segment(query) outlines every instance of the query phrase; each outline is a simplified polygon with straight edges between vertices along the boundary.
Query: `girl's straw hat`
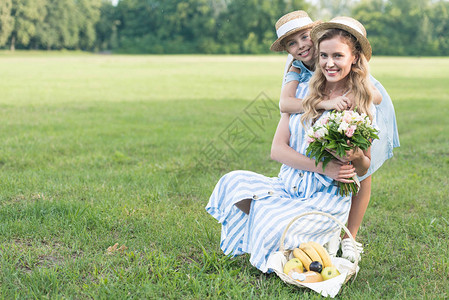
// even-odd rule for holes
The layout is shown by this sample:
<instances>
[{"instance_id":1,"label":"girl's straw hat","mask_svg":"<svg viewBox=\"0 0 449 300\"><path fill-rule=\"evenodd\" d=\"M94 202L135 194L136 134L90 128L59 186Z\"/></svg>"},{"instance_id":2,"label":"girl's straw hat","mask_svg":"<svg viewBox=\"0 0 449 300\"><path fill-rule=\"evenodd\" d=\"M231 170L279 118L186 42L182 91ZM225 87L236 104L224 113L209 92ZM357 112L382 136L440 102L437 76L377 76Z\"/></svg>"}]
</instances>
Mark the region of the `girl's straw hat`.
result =
<instances>
[{"instance_id":1,"label":"girl's straw hat","mask_svg":"<svg viewBox=\"0 0 449 300\"><path fill-rule=\"evenodd\" d=\"M365 29L363 25L355 19L348 17L343 17L339 16L341 17L336 17L327 22L322 23L314 27L311 32L311 37L315 44L319 37L323 34L325 30L330 29L341 29L346 31L353 35L361 45L362 51L368 61L370 60L372 53L372 49L370 44L367 38L367 34Z\"/></svg>"},{"instance_id":2,"label":"girl's straw hat","mask_svg":"<svg viewBox=\"0 0 449 300\"><path fill-rule=\"evenodd\" d=\"M321 21L317 21L313 22L306 12L301 10L291 12L283 16L276 22L275 26L278 39L271 45L270 49L273 51L279 52L284 50L284 47L281 43L283 39L292 34L298 32L302 30L309 29L316 25L321 23Z\"/></svg>"}]
</instances>

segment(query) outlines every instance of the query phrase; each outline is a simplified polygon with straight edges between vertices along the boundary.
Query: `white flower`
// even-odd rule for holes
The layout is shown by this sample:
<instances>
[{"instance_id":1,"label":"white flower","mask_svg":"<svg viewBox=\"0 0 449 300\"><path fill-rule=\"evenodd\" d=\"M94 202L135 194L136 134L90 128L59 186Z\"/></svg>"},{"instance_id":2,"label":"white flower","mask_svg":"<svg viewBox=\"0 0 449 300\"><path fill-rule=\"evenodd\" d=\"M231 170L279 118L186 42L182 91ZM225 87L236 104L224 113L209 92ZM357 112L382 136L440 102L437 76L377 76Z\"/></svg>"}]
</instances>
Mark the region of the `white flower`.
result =
<instances>
[{"instance_id":1,"label":"white flower","mask_svg":"<svg viewBox=\"0 0 449 300\"><path fill-rule=\"evenodd\" d=\"M338 124L341 120L342 113L340 112L332 112L329 117L329 119L337 122Z\"/></svg>"},{"instance_id":2,"label":"white flower","mask_svg":"<svg viewBox=\"0 0 449 300\"><path fill-rule=\"evenodd\" d=\"M315 138L314 137L314 127L310 127L307 132L307 136Z\"/></svg>"},{"instance_id":3,"label":"white flower","mask_svg":"<svg viewBox=\"0 0 449 300\"><path fill-rule=\"evenodd\" d=\"M354 119L356 123L360 123L363 122L365 117L364 118L363 114L361 115L357 113L356 114L354 117Z\"/></svg>"},{"instance_id":4,"label":"white flower","mask_svg":"<svg viewBox=\"0 0 449 300\"><path fill-rule=\"evenodd\" d=\"M361 117L361 119L365 122L363 123L368 124L366 123L371 121L370 120L368 116L364 113L362 113L360 117Z\"/></svg>"},{"instance_id":5,"label":"white flower","mask_svg":"<svg viewBox=\"0 0 449 300\"><path fill-rule=\"evenodd\" d=\"M327 128L323 127L319 127L318 130L315 131L314 136L315 138L320 140L321 139L328 134L328 132Z\"/></svg>"},{"instance_id":6,"label":"white flower","mask_svg":"<svg viewBox=\"0 0 449 300\"><path fill-rule=\"evenodd\" d=\"M345 132L349 126L349 124L345 122L341 122L339 126L338 131L341 133Z\"/></svg>"}]
</instances>

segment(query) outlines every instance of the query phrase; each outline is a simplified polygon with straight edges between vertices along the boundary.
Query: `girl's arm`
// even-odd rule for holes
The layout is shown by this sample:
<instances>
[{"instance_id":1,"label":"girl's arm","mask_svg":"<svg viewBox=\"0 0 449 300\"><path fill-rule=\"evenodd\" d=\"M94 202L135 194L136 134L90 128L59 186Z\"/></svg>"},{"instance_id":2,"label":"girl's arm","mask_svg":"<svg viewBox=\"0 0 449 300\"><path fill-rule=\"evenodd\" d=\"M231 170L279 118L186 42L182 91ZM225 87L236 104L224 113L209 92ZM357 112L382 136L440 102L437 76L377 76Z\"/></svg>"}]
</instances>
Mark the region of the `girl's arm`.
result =
<instances>
[{"instance_id":1,"label":"girl's arm","mask_svg":"<svg viewBox=\"0 0 449 300\"><path fill-rule=\"evenodd\" d=\"M280 101L280 109L281 113L300 113L304 112L302 103L302 99L296 97L296 92L298 87L299 81L293 80L287 83L283 86L281 90ZM317 104L317 110L330 110L334 109L340 111L351 108L352 106L352 101L348 97L344 96L340 96L333 99L321 102ZM289 68L289 72L294 72L300 74L301 70L293 66ZM381 93L374 88L379 94Z\"/></svg>"},{"instance_id":2,"label":"girl's arm","mask_svg":"<svg viewBox=\"0 0 449 300\"><path fill-rule=\"evenodd\" d=\"M296 80L292 80L287 83L283 86L281 90L280 101L280 109L281 113L299 113L303 112L302 99L296 98L296 91L299 83L300 82ZM290 67L289 72L294 72L300 74L300 69L294 67Z\"/></svg>"},{"instance_id":3,"label":"girl's arm","mask_svg":"<svg viewBox=\"0 0 449 300\"><path fill-rule=\"evenodd\" d=\"M356 175L354 166L347 164L335 159L328 163L328 164L323 172L322 163L320 163L315 167L315 160L299 153L289 146L290 135L289 124L289 114L282 113L275 135L273 139L271 151L271 157L272 159L296 169L315 172L328 176L335 180L346 183L350 183L354 181L348 179Z\"/></svg>"},{"instance_id":4,"label":"girl's arm","mask_svg":"<svg viewBox=\"0 0 449 300\"><path fill-rule=\"evenodd\" d=\"M334 110L341 111L354 108L353 107L353 103L352 99L346 96L339 96L332 99L321 101L321 102L317 104L317 109L328 110Z\"/></svg>"},{"instance_id":5,"label":"girl's arm","mask_svg":"<svg viewBox=\"0 0 449 300\"><path fill-rule=\"evenodd\" d=\"M382 101L382 95L379 90L375 87L373 83L371 81L371 87L373 95L373 102L375 105L379 105Z\"/></svg>"}]
</instances>

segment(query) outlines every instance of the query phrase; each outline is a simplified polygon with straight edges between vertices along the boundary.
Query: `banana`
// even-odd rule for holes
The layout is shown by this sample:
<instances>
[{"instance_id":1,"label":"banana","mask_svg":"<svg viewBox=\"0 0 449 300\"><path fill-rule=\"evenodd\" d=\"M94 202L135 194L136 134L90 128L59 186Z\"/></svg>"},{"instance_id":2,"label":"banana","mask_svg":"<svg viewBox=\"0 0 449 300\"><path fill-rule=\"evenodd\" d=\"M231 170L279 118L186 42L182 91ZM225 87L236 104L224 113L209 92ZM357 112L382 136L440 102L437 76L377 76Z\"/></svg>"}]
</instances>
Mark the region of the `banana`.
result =
<instances>
[{"instance_id":1,"label":"banana","mask_svg":"<svg viewBox=\"0 0 449 300\"><path fill-rule=\"evenodd\" d=\"M320 256L314 248L308 243L303 243L298 247L303 251L310 257L311 261L316 261L320 262L323 266L323 262Z\"/></svg>"},{"instance_id":2,"label":"banana","mask_svg":"<svg viewBox=\"0 0 449 300\"><path fill-rule=\"evenodd\" d=\"M303 265L307 270L308 271L310 271L309 266L312 261L308 255L302 250L298 248L295 248L293 251L293 256L301 260L301 261Z\"/></svg>"},{"instance_id":3,"label":"banana","mask_svg":"<svg viewBox=\"0 0 449 300\"><path fill-rule=\"evenodd\" d=\"M324 247L318 243L312 241L308 243L311 247L312 246L319 255L321 257L323 268L328 267L333 265L330 257L328 253Z\"/></svg>"}]
</instances>

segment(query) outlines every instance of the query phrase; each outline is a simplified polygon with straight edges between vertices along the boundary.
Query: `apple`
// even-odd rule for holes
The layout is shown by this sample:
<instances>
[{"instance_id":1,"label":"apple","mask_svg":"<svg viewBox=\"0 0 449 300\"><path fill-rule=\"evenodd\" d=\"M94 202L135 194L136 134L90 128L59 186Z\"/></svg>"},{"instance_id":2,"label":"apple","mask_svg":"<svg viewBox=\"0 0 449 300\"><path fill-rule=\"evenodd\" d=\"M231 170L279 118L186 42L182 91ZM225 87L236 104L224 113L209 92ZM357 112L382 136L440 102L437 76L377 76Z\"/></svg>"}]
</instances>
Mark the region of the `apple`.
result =
<instances>
[{"instance_id":1,"label":"apple","mask_svg":"<svg viewBox=\"0 0 449 300\"><path fill-rule=\"evenodd\" d=\"M289 274L289 273L292 269L296 269L300 270L301 273L303 269L303 265L301 261L297 258L291 258L284 266L284 272L285 274Z\"/></svg>"},{"instance_id":2,"label":"apple","mask_svg":"<svg viewBox=\"0 0 449 300\"><path fill-rule=\"evenodd\" d=\"M322 270L321 274L324 280L327 280L335 277L341 274L335 266L328 266L330 267L326 267Z\"/></svg>"}]
</instances>

